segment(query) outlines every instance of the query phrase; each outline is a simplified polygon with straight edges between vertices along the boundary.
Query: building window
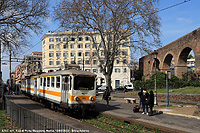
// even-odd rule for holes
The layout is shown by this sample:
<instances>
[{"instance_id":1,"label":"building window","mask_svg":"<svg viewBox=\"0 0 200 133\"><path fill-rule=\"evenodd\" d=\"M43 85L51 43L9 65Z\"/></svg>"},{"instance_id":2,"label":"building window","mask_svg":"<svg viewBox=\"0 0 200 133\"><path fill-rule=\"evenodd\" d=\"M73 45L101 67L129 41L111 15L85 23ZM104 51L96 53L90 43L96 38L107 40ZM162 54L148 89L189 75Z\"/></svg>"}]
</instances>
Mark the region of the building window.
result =
<instances>
[{"instance_id":1,"label":"building window","mask_svg":"<svg viewBox=\"0 0 200 133\"><path fill-rule=\"evenodd\" d=\"M82 41L83 40L81 36L80 38L79 36L78 41Z\"/></svg>"},{"instance_id":2,"label":"building window","mask_svg":"<svg viewBox=\"0 0 200 133\"><path fill-rule=\"evenodd\" d=\"M90 48L90 44L88 43L86 43L85 46L85 48Z\"/></svg>"},{"instance_id":3,"label":"building window","mask_svg":"<svg viewBox=\"0 0 200 133\"><path fill-rule=\"evenodd\" d=\"M97 56L97 52L95 51L93 51L92 54L93 56Z\"/></svg>"},{"instance_id":4,"label":"building window","mask_svg":"<svg viewBox=\"0 0 200 133\"><path fill-rule=\"evenodd\" d=\"M52 52L50 52L49 55L49 57L54 57L54 53Z\"/></svg>"},{"instance_id":5,"label":"building window","mask_svg":"<svg viewBox=\"0 0 200 133\"><path fill-rule=\"evenodd\" d=\"M68 48L68 44L67 43L63 45L63 49L67 49Z\"/></svg>"},{"instance_id":6,"label":"building window","mask_svg":"<svg viewBox=\"0 0 200 133\"><path fill-rule=\"evenodd\" d=\"M63 57L68 57L68 52L66 51L63 52Z\"/></svg>"},{"instance_id":7,"label":"building window","mask_svg":"<svg viewBox=\"0 0 200 133\"><path fill-rule=\"evenodd\" d=\"M92 48L96 48L96 44L94 44L93 43Z\"/></svg>"},{"instance_id":8,"label":"building window","mask_svg":"<svg viewBox=\"0 0 200 133\"><path fill-rule=\"evenodd\" d=\"M90 52L85 52L85 56L90 56Z\"/></svg>"},{"instance_id":9,"label":"building window","mask_svg":"<svg viewBox=\"0 0 200 133\"><path fill-rule=\"evenodd\" d=\"M75 38L73 37L71 37L71 41L75 41Z\"/></svg>"},{"instance_id":10,"label":"building window","mask_svg":"<svg viewBox=\"0 0 200 133\"><path fill-rule=\"evenodd\" d=\"M56 42L61 42L61 38L56 38Z\"/></svg>"},{"instance_id":11,"label":"building window","mask_svg":"<svg viewBox=\"0 0 200 133\"><path fill-rule=\"evenodd\" d=\"M50 44L49 47L49 49L54 49L54 45L52 44Z\"/></svg>"},{"instance_id":12,"label":"building window","mask_svg":"<svg viewBox=\"0 0 200 133\"><path fill-rule=\"evenodd\" d=\"M60 44L56 44L56 49L60 49Z\"/></svg>"},{"instance_id":13,"label":"building window","mask_svg":"<svg viewBox=\"0 0 200 133\"><path fill-rule=\"evenodd\" d=\"M125 59L123 59L123 64L127 64L127 60Z\"/></svg>"},{"instance_id":14,"label":"building window","mask_svg":"<svg viewBox=\"0 0 200 133\"><path fill-rule=\"evenodd\" d=\"M78 43L78 48L83 48L83 44L81 42L79 45Z\"/></svg>"},{"instance_id":15,"label":"building window","mask_svg":"<svg viewBox=\"0 0 200 133\"><path fill-rule=\"evenodd\" d=\"M78 52L78 56L81 57L82 56L82 52Z\"/></svg>"},{"instance_id":16,"label":"building window","mask_svg":"<svg viewBox=\"0 0 200 133\"><path fill-rule=\"evenodd\" d=\"M70 44L70 48L73 49L74 48L74 44Z\"/></svg>"},{"instance_id":17,"label":"building window","mask_svg":"<svg viewBox=\"0 0 200 133\"><path fill-rule=\"evenodd\" d=\"M86 65L89 65L90 64L90 60L88 59L86 59L85 62Z\"/></svg>"},{"instance_id":18,"label":"building window","mask_svg":"<svg viewBox=\"0 0 200 133\"><path fill-rule=\"evenodd\" d=\"M54 42L54 38L49 38L49 42Z\"/></svg>"},{"instance_id":19,"label":"building window","mask_svg":"<svg viewBox=\"0 0 200 133\"><path fill-rule=\"evenodd\" d=\"M49 60L49 65L54 65L53 62L53 60Z\"/></svg>"},{"instance_id":20,"label":"building window","mask_svg":"<svg viewBox=\"0 0 200 133\"><path fill-rule=\"evenodd\" d=\"M64 64L68 64L68 61L66 60L65 59Z\"/></svg>"},{"instance_id":21,"label":"building window","mask_svg":"<svg viewBox=\"0 0 200 133\"><path fill-rule=\"evenodd\" d=\"M123 47L127 47L129 45L127 43L123 43L122 46Z\"/></svg>"},{"instance_id":22,"label":"building window","mask_svg":"<svg viewBox=\"0 0 200 133\"><path fill-rule=\"evenodd\" d=\"M118 68L116 68L115 71L116 73L120 73L120 69Z\"/></svg>"},{"instance_id":23,"label":"building window","mask_svg":"<svg viewBox=\"0 0 200 133\"><path fill-rule=\"evenodd\" d=\"M74 57L75 56L75 52L71 52L71 57Z\"/></svg>"},{"instance_id":24,"label":"building window","mask_svg":"<svg viewBox=\"0 0 200 133\"><path fill-rule=\"evenodd\" d=\"M120 60L118 59L116 59L116 64L120 64Z\"/></svg>"},{"instance_id":25,"label":"building window","mask_svg":"<svg viewBox=\"0 0 200 133\"><path fill-rule=\"evenodd\" d=\"M43 40L43 44L45 44L45 40Z\"/></svg>"},{"instance_id":26,"label":"building window","mask_svg":"<svg viewBox=\"0 0 200 133\"><path fill-rule=\"evenodd\" d=\"M96 65L97 64L97 60L95 59L93 59L93 64Z\"/></svg>"},{"instance_id":27,"label":"building window","mask_svg":"<svg viewBox=\"0 0 200 133\"><path fill-rule=\"evenodd\" d=\"M105 62L102 58L100 61L101 64L104 64Z\"/></svg>"},{"instance_id":28,"label":"building window","mask_svg":"<svg viewBox=\"0 0 200 133\"><path fill-rule=\"evenodd\" d=\"M127 71L126 67L125 69L124 67L123 72L126 73Z\"/></svg>"},{"instance_id":29,"label":"building window","mask_svg":"<svg viewBox=\"0 0 200 133\"><path fill-rule=\"evenodd\" d=\"M90 37L85 37L85 41L90 41Z\"/></svg>"},{"instance_id":30,"label":"building window","mask_svg":"<svg viewBox=\"0 0 200 133\"><path fill-rule=\"evenodd\" d=\"M82 58L79 58L78 60L78 64L82 64Z\"/></svg>"},{"instance_id":31,"label":"building window","mask_svg":"<svg viewBox=\"0 0 200 133\"><path fill-rule=\"evenodd\" d=\"M75 59L73 58L71 58L71 64L75 64Z\"/></svg>"},{"instance_id":32,"label":"building window","mask_svg":"<svg viewBox=\"0 0 200 133\"><path fill-rule=\"evenodd\" d=\"M57 52L56 55L57 58L60 58L61 54L60 52Z\"/></svg>"},{"instance_id":33,"label":"building window","mask_svg":"<svg viewBox=\"0 0 200 133\"><path fill-rule=\"evenodd\" d=\"M126 51L122 51L122 55L123 55L127 56L128 54L128 52Z\"/></svg>"},{"instance_id":34,"label":"building window","mask_svg":"<svg viewBox=\"0 0 200 133\"><path fill-rule=\"evenodd\" d=\"M63 42L67 42L68 40L68 38L66 36L64 39L63 37Z\"/></svg>"},{"instance_id":35,"label":"building window","mask_svg":"<svg viewBox=\"0 0 200 133\"><path fill-rule=\"evenodd\" d=\"M56 65L60 65L60 61L56 61Z\"/></svg>"}]
</instances>

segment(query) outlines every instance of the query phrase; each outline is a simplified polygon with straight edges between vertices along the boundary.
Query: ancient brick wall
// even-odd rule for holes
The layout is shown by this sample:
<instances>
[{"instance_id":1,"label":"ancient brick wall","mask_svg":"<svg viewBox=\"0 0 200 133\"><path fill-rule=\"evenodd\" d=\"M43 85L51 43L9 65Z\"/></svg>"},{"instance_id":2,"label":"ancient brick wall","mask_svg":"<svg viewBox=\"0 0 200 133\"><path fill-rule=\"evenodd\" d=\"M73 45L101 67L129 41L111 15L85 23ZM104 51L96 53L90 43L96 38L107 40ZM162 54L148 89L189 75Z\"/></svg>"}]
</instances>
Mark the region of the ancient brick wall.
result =
<instances>
[{"instance_id":1,"label":"ancient brick wall","mask_svg":"<svg viewBox=\"0 0 200 133\"><path fill-rule=\"evenodd\" d=\"M156 63L159 67L158 66L157 71L161 71L163 72L167 70L170 70L171 59L174 58L175 71L175 75L181 78L183 73L187 72L187 57L192 49L195 55L195 61L196 61L195 65L195 69L196 73L200 73L200 28L198 28L190 33L164 46L163 47L156 50L158 54ZM147 79L151 76L151 74L155 72L155 69L154 64L155 60L153 58L152 53L149 54L141 58L140 59L140 70L142 70L146 80Z\"/></svg>"}]
</instances>

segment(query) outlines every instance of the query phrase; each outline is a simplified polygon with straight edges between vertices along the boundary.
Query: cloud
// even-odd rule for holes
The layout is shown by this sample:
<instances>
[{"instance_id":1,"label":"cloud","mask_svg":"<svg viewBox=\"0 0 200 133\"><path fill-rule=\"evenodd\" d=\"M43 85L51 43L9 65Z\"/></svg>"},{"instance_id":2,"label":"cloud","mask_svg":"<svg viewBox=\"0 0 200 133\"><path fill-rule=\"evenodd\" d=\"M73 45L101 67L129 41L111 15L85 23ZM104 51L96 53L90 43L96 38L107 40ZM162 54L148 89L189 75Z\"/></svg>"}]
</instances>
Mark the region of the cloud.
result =
<instances>
[{"instance_id":1,"label":"cloud","mask_svg":"<svg viewBox=\"0 0 200 133\"><path fill-rule=\"evenodd\" d=\"M184 18L177 18L177 21L181 21L187 23L192 23L192 20Z\"/></svg>"}]
</instances>

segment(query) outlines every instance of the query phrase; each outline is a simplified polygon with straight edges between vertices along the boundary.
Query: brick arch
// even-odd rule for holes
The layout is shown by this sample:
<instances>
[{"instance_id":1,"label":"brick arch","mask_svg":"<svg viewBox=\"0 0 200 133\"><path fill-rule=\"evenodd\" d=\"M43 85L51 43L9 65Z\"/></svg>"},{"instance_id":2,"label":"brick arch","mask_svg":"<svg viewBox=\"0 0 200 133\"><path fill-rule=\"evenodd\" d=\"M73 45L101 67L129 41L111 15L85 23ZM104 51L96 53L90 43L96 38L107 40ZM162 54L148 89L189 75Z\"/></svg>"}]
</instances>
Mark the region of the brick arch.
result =
<instances>
[{"instance_id":1,"label":"brick arch","mask_svg":"<svg viewBox=\"0 0 200 133\"><path fill-rule=\"evenodd\" d=\"M176 76L181 77L183 76L181 75L187 72L187 58L190 52L193 51L195 56L196 51L194 51L190 46L186 46L188 47L185 47L181 50L180 50L177 60L178 60L176 64L175 73Z\"/></svg>"},{"instance_id":2,"label":"brick arch","mask_svg":"<svg viewBox=\"0 0 200 133\"><path fill-rule=\"evenodd\" d=\"M174 59L175 54L171 51L169 52L167 52L164 56L163 60L162 61L162 66L161 64L162 68L161 67L162 71L163 72L170 70L170 68L171 62L173 57ZM174 61L176 62L175 58Z\"/></svg>"},{"instance_id":3,"label":"brick arch","mask_svg":"<svg viewBox=\"0 0 200 133\"><path fill-rule=\"evenodd\" d=\"M158 56L157 56L160 63L160 67L162 72L166 71L164 70L170 68L170 63L173 56L175 63L175 75L181 78L183 73L187 72L187 57L191 50L193 50L195 57L195 73L197 73L200 77L200 28L197 29L178 39L156 50L158 54ZM144 76L148 75L146 79L148 79L152 73L153 69L153 64L154 60L152 56L152 53L149 54L141 58L140 59L140 64L139 68L143 73ZM149 68L149 64L145 62L151 61L151 65L150 70Z\"/></svg>"},{"instance_id":4,"label":"brick arch","mask_svg":"<svg viewBox=\"0 0 200 133\"><path fill-rule=\"evenodd\" d=\"M161 64L159 56L156 60L156 71L160 71L161 69L161 65L160 67ZM151 63L152 73L154 73L155 69L155 58L154 60L153 57L151 62L153 63Z\"/></svg>"}]
</instances>

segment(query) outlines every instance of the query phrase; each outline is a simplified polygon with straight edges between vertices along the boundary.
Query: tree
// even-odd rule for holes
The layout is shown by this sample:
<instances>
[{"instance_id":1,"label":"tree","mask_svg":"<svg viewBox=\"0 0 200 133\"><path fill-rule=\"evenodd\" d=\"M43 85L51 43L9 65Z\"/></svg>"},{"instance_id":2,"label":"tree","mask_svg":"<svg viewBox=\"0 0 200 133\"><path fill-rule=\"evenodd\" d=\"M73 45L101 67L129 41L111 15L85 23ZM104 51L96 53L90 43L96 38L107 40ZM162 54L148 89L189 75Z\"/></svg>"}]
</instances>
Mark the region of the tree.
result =
<instances>
[{"instance_id":1,"label":"tree","mask_svg":"<svg viewBox=\"0 0 200 133\"><path fill-rule=\"evenodd\" d=\"M27 45L26 39L27 35L31 37L30 31L32 31L36 33L40 33L42 29L45 25L44 24L44 20L48 18L49 14L48 7L48 0L1 0L0 3L0 29L1 27L0 36L0 40L4 47L4 49L7 49L8 40L13 49L21 49L22 44L23 45Z\"/></svg>"},{"instance_id":2,"label":"tree","mask_svg":"<svg viewBox=\"0 0 200 133\"><path fill-rule=\"evenodd\" d=\"M59 4L54 7L54 14L55 20L59 21L62 27L66 28L68 30L72 30L85 32L87 34L92 38L93 46L94 44L97 52L97 57L99 62L99 66L105 76L107 85L111 88L111 77L113 69L113 65L116 58L123 58L125 57L118 53L123 53L121 46L124 45L143 51L148 51L153 46L158 46L159 42L159 25L160 27L159 19L156 8L157 0L94 0L76 0L70 1L62 0ZM101 43L97 43L95 39L95 34L100 35L101 39ZM100 47L103 47L104 57L105 57L103 62L100 53ZM87 32L91 30L90 34Z\"/></svg>"}]
</instances>

